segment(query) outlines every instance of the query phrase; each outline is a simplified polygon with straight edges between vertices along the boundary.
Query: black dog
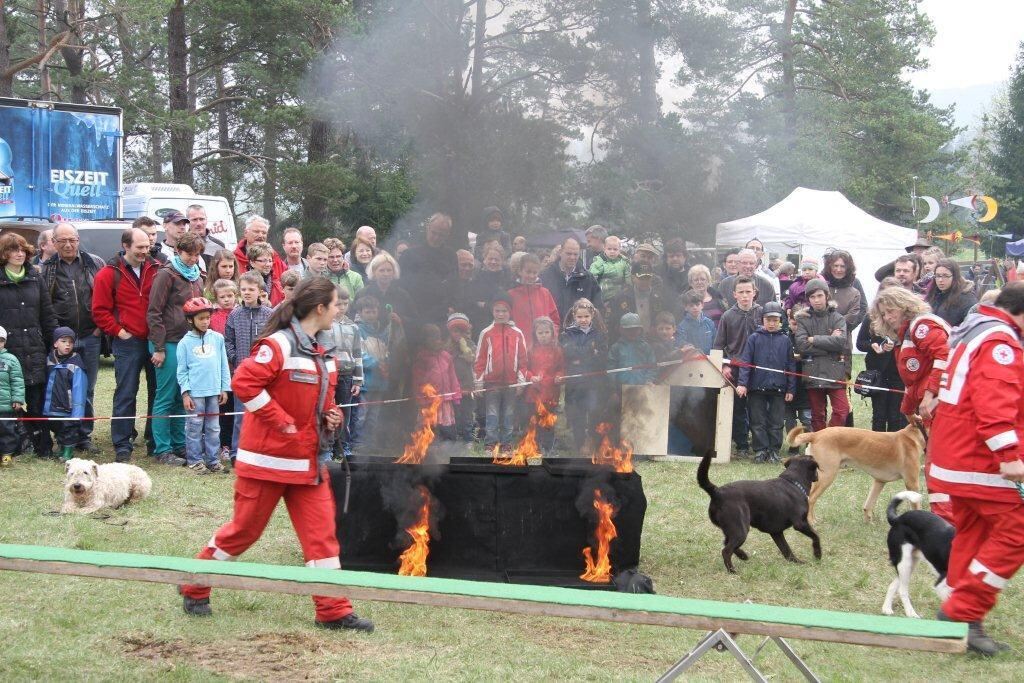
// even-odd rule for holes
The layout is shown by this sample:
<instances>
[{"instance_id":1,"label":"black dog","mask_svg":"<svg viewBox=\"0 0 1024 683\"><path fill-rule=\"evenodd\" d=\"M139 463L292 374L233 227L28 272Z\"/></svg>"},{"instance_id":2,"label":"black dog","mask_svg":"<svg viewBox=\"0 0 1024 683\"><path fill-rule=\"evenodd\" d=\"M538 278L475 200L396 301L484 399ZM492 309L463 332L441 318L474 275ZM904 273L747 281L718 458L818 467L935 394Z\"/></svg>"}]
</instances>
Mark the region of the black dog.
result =
<instances>
[{"instance_id":1,"label":"black dog","mask_svg":"<svg viewBox=\"0 0 1024 683\"><path fill-rule=\"evenodd\" d=\"M897 516L899 504L905 500L917 506L921 501L921 494L911 491L902 491L893 497L887 509L887 518L891 526L887 539L890 561L897 574L890 585L882 608L883 614L893 615L893 599L898 594L907 617L920 618L910 602L909 585L915 566L922 557L937 576L933 589L943 602L950 594L946 579L951 546L955 533L954 527L933 513L921 510L910 510Z\"/></svg>"},{"instance_id":2,"label":"black dog","mask_svg":"<svg viewBox=\"0 0 1024 683\"><path fill-rule=\"evenodd\" d=\"M751 526L770 535L785 558L792 562L801 562L794 555L784 536L784 531L791 527L812 539L814 558L821 559L820 539L807 520L808 508L808 495L811 486L817 479L818 465L811 456L789 457L784 463L786 469L775 479L764 481L737 481L718 487L710 482L708 475L712 455L708 453L702 460L697 471L698 484L711 498L708 511L710 520L723 531L725 537L722 552L723 561L729 572L736 573L732 560L733 553L744 562L749 557L741 548L747 537Z\"/></svg>"}]
</instances>

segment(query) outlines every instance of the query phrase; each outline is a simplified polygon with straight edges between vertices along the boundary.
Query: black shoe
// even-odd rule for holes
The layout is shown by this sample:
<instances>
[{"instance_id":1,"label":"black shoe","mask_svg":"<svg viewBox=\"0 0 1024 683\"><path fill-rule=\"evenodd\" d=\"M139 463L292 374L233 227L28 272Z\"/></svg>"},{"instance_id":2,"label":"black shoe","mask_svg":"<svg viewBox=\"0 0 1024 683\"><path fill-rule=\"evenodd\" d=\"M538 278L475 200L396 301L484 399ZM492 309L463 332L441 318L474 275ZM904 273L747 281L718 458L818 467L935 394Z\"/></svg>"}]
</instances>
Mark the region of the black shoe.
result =
<instances>
[{"instance_id":1,"label":"black shoe","mask_svg":"<svg viewBox=\"0 0 1024 683\"><path fill-rule=\"evenodd\" d=\"M968 622L968 629L967 644L968 650L984 656L993 656L999 653L1010 649L1009 645L991 638L984 630L983 622L979 621ZM936 617L939 621L956 621L945 614L940 607Z\"/></svg>"},{"instance_id":2,"label":"black shoe","mask_svg":"<svg viewBox=\"0 0 1024 683\"><path fill-rule=\"evenodd\" d=\"M760 464L764 464L770 461L770 457L767 451L760 451L755 454L754 458L754 462Z\"/></svg>"},{"instance_id":3,"label":"black shoe","mask_svg":"<svg viewBox=\"0 0 1024 683\"><path fill-rule=\"evenodd\" d=\"M174 449L173 454L179 458L186 459L186 449L183 448L179 449Z\"/></svg>"},{"instance_id":4,"label":"black shoe","mask_svg":"<svg viewBox=\"0 0 1024 683\"><path fill-rule=\"evenodd\" d=\"M80 442L75 448L77 451L85 453L91 456L99 455L101 453L101 449L93 444L91 440L90 441Z\"/></svg>"},{"instance_id":5,"label":"black shoe","mask_svg":"<svg viewBox=\"0 0 1024 683\"><path fill-rule=\"evenodd\" d=\"M193 599L183 595L183 608L186 613L190 615L199 617L212 616L212 610L209 598L201 599Z\"/></svg>"},{"instance_id":6,"label":"black shoe","mask_svg":"<svg viewBox=\"0 0 1024 683\"><path fill-rule=\"evenodd\" d=\"M374 631L374 623L370 620L365 618L361 618L353 612L348 615L337 620L327 622L315 621L316 626L322 628L332 630L348 629L370 633Z\"/></svg>"},{"instance_id":7,"label":"black shoe","mask_svg":"<svg viewBox=\"0 0 1024 683\"><path fill-rule=\"evenodd\" d=\"M120 463L131 463L132 451L126 451L124 452L120 452L115 454L115 462Z\"/></svg>"},{"instance_id":8,"label":"black shoe","mask_svg":"<svg viewBox=\"0 0 1024 683\"><path fill-rule=\"evenodd\" d=\"M788 450L788 454L791 456L797 456L800 454L799 447L794 446L790 446Z\"/></svg>"},{"instance_id":9,"label":"black shoe","mask_svg":"<svg viewBox=\"0 0 1024 683\"><path fill-rule=\"evenodd\" d=\"M177 456L173 453L165 453L155 456L155 461L161 464L179 467L186 465L186 460Z\"/></svg>"}]
</instances>

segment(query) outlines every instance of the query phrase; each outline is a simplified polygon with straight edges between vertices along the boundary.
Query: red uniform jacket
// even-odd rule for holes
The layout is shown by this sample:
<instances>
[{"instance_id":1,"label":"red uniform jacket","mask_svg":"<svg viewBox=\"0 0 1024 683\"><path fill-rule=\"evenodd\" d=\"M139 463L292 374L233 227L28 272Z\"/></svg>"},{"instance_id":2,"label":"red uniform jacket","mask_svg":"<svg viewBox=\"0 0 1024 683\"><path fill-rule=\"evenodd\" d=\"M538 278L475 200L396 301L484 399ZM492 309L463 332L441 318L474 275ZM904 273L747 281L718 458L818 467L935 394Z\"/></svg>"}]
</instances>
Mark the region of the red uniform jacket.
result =
<instances>
[{"instance_id":1,"label":"red uniform jacket","mask_svg":"<svg viewBox=\"0 0 1024 683\"><path fill-rule=\"evenodd\" d=\"M1024 349L1019 341L1020 330L1003 310L981 305L978 317L966 321L952 337L948 369L943 375L938 405L929 440L928 486L957 496L1007 502L1020 502L1020 496L1013 482L1003 479L999 472L1000 463L1019 459L1021 454L1021 433L1024 428Z\"/></svg>"},{"instance_id":2,"label":"red uniform jacket","mask_svg":"<svg viewBox=\"0 0 1024 683\"><path fill-rule=\"evenodd\" d=\"M93 285L92 304L93 321L107 334L115 338L122 328L136 338L144 340L149 336L147 313L151 289L160 264L148 257L141 266L141 276L137 278L131 268L119 255L115 261L110 262L96 274Z\"/></svg>"},{"instance_id":3,"label":"red uniform jacket","mask_svg":"<svg viewBox=\"0 0 1024 683\"><path fill-rule=\"evenodd\" d=\"M511 384L524 381L527 362L527 352L524 334L512 323L503 324L493 323L481 332L478 343L476 360L474 364L474 380L479 387L486 383L495 384Z\"/></svg>"},{"instance_id":4,"label":"red uniform jacket","mask_svg":"<svg viewBox=\"0 0 1024 683\"><path fill-rule=\"evenodd\" d=\"M513 321L522 332L526 340L528 350L532 349L534 344L533 333L533 323L536 318L546 316L555 324L554 337L558 339L560 317L556 304L550 292L539 282L533 285L519 284L508 291L508 295L512 302L511 317Z\"/></svg>"},{"instance_id":5,"label":"red uniform jacket","mask_svg":"<svg viewBox=\"0 0 1024 683\"><path fill-rule=\"evenodd\" d=\"M232 381L233 392L244 404L248 414L240 435L235 467L238 476L290 484L315 484L319 482L318 457L324 413L335 407L334 393L337 377L335 361L318 352L324 346L313 347L310 338L293 323L292 328L276 332L254 345L253 354L239 364ZM293 434L286 434L281 430L292 424L298 430Z\"/></svg>"},{"instance_id":6,"label":"red uniform jacket","mask_svg":"<svg viewBox=\"0 0 1024 683\"><path fill-rule=\"evenodd\" d=\"M906 391L901 404L901 412L906 415L914 414L919 406L926 391L931 391L934 395L938 395L942 372L946 370L948 353L948 342L950 327L945 321L932 314L922 314L903 326L899 335L903 341L896 351L896 360L898 372L906 387Z\"/></svg>"},{"instance_id":7,"label":"red uniform jacket","mask_svg":"<svg viewBox=\"0 0 1024 683\"><path fill-rule=\"evenodd\" d=\"M527 398L531 406L538 400L548 406L555 405L559 402L561 391L561 385L556 383L555 379L565 374L565 364L563 351L558 343L546 346L534 346L529 355L528 368L525 379L532 381L536 378L540 377L540 382L527 387Z\"/></svg>"}]
</instances>

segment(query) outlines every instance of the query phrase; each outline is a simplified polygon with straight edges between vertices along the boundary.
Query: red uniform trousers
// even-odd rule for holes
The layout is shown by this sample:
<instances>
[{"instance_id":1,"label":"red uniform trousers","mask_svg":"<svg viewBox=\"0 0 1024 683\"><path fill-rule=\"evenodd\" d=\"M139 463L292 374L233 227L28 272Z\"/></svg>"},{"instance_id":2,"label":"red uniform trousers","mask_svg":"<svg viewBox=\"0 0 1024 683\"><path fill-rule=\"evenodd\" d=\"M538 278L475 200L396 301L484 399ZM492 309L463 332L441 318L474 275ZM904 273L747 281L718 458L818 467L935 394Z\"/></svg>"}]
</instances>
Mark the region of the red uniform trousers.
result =
<instances>
[{"instance_id":1,"label":"red uniform trousers","mask_svg":"<svg viewBox=\"0 0 1024 683\"><path fill-rule=\"evenodd\" d=\"M929 505L928 509L953 526L957 529L951 498L949 494L933 490L934 486L932 482L928 479L927 484L928 499ZM922 418L922 422L926 433L930 433L932 422L931 418L926 420ZM926 451L925 458L925 471L927 471L930 460Z\"/></svg>"},{"instance_id":2,"label":"red uniform trousers","mask_svg":"<svg viewBox=\"0 0 1024 683\"><path fill-rule=\"evenodd\" d=\"M335 503L326 477L315 485L286 484L243 477L237 477L235 483L234 510L232 519L218 530L208 545L196 557L200 559L234 560L259 539L279 501L283 497L294 528L298 536L307 566L340 569L340 550L335 531ZM343 618L354 611L348 598L313 596L317 621L326 622ZM209 598L211 591L209 587L194 585L184 585L181 590L182 595L195 599Z\"/></svg>"},{"instance_id":3,"label":"red uniform trousers","mask_svg":"<svg viewBox=\"0 0 1024 683\"><path fill-rule=\"evenodd\" d=\"M942 606L943 612L956 621L981 621L994 606L998 595L1024 562L1024 501L1002 502L951 495L956 533L953 543L947 577L952 593Z\"/></svg>"},{"instance_id":4,"label":"red uniform trousers","mask_svg":"<svg viewBox=\"0 0 1024 683\"><path fill-rule=\"evenodd\" d=\"M817 432L826 428L827 401L831 403L832 411L831 417L828 421L828 426L845 426L850 409L845 387L831 389L808 388L807 393L811 411L812 431Z\"/></svg>"}]
</instances>

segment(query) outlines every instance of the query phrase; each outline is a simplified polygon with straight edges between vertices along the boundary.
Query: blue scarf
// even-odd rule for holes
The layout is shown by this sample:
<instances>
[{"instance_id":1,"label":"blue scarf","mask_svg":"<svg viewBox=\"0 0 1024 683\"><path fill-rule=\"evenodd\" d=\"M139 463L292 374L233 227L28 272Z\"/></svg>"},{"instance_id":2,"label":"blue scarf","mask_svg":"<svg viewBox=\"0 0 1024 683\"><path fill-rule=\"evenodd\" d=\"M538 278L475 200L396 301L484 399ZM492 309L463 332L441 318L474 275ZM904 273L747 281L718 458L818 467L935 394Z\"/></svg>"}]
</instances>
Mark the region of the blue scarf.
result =
<instances>
[{"instance_id":1,"label":"blue scarf","mask_svg":"<svg viewBox=\"0 0 1024 683\"><path fill-rule=\"evenodd\" d=\"M171 260L171 266L189 282L194 282L198 280L201 274L198 263L191 266L187 266L181 261L179 256L176 253Z\"/></svg>"}]
</instances>

